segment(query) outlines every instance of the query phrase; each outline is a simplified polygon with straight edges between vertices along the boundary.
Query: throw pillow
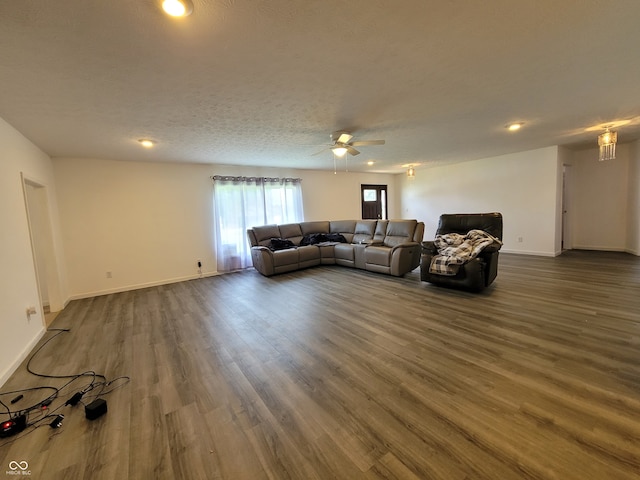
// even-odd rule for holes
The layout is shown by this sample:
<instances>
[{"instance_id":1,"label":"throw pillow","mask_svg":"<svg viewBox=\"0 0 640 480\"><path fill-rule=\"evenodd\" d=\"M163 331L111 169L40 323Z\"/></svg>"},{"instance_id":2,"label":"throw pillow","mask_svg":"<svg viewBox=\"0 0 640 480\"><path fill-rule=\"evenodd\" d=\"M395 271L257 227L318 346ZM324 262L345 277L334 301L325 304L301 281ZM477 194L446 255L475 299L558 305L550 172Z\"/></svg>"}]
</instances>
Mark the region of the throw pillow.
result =
<instances>
[{"instance_id":1,"label":"throw pillow","mask_svg":"<svg viewBox=\"0 0 640 480\"><path fill-rule=\"evenodd\" d=\"M296 247L295 246L293 242L287 239L279 238L271 238L270 242L271 244L269 248L270 250L275 251L292 248Z\"/></svg>"},{"instance_id":2,"label":"throw pillow","mask_svg":"<svg viewBox=\"0 0 640 480\"><path fill-rule=\"evenodd\" d=\"M300 243L300 246L313 245L324 242L328 241L327 234L321 233L316 233L312 234L308 234L303 237Z\"/></svg>"},{"instance_id":3,"label":"throw pillow","mask_svg":"<svg viewBox=\"0 0 640 480\"><path fill-rule=\"evenodd\" d=\"M331 233L326 235L326 241L332 242L347 243L346 239L342 234L338 233Z\"/></svg>"}]
</instances>

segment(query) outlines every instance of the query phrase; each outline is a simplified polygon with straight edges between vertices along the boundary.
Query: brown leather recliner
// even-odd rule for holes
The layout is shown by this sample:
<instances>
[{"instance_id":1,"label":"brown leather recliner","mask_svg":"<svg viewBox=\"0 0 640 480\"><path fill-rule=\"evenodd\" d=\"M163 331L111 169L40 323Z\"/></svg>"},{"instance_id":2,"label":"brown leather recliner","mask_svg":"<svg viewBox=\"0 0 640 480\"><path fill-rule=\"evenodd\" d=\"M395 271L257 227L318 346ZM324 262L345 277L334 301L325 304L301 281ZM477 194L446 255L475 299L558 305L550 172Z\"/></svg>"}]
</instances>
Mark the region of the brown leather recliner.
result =
<instances>
[{"instance_id":1,"label":"brown leather recliner","mask_svg":"<svg viewBox=\"0 0 640 480\"><path fill-rule=\"evenodd\" d=\"M499 250L502 245L495 242L482 250L478 256L460 266L456 275L445 275L430 272L431 259L438 253L433 241L426 241L422 243L421 268L421 280L442 286L460 288L479 291L491 284L495 279L497 275ZM465 235L472 230L482 230L502 241L503 221L501 213L492 213L456 214L445 214L441 215L436 235L442 235L450 233Z\"/></svg>"}]
</instances>

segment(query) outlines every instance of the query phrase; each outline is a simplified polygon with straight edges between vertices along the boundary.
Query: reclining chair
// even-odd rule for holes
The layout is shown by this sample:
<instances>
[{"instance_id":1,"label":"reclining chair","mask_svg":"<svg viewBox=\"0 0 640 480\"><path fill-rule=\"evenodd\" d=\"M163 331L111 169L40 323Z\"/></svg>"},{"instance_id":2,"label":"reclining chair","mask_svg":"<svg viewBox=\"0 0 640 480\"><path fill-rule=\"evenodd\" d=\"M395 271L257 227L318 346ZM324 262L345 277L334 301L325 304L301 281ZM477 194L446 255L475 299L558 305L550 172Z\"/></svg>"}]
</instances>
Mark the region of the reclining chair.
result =
<instances>
[{"instance_id":1,"label":"reclining chair","mask_svg":"<svg viewBox=\"0 0 640 480\"><path fill-rule=\"evenodd\" d=\"M481 230L500 240L485 247L476 257L461 265L455 274L448 274L434 273L431 268L431 263L434 256L438 255L438 251L433 241L422 242L421 269L421 280L442 286L463 288L469 290L479 291L491 284L497 276L498 258L502 237L503 225L501 213L477 213L475 214L445 214L441 215L436 235L443 235L451 233L465 235L472 230Z\"/></svg>"}]
</instances>

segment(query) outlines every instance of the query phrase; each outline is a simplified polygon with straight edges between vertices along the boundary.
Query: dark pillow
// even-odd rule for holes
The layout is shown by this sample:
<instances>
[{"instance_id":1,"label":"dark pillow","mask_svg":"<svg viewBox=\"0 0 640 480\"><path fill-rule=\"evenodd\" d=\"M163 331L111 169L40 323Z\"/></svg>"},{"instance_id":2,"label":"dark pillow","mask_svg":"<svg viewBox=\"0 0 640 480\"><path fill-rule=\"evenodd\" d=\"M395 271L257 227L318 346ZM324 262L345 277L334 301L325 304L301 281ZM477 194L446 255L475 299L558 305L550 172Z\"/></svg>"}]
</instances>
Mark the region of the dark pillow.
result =
<instances>
[{"instance_id":1,"label":"dark pillow","mask_svg":"<svg viewBox=\"0 0 640 480\"><path fill-rule=\"evenodd\" d=\"M300 246L313 245L324 242L328 241L328 235L323 233L316 233L312 234L308 234L303 237L300 243Z\"/></svg>"},{"instance_id":2,"label":"dark pillow","mask_svg":"<svg viewBox=\"0 0 640 480\"><path fill-rule=\"evenodd\" d=\"M304 246L311 245L311 241L312 235L308 234L306 235L304 235L299 244L300 246Z\"/></svg>"},{"instance_id":3,"label":"dark pillow","mask_svg":"<svg viewBox=\"0 0 640 480\"><path fill-rule=\"evenodd\" d=\"M271 238L270 242L271 244L269 247L270 250L274 251L292 248L296 247L295 246L293 242L287 239L279 238Z\"/></svg>"},{"instance_id":4,"label":"dark pillow","mask_svg":"<svg viewBox=\"0 0 640 480\"><path fill-rule=\"evenodd\" d=\"M343 243L347 243L346 239L342 234L338 233L331 233L326 235L326 241Z\"/></svg>"}]
</instances>

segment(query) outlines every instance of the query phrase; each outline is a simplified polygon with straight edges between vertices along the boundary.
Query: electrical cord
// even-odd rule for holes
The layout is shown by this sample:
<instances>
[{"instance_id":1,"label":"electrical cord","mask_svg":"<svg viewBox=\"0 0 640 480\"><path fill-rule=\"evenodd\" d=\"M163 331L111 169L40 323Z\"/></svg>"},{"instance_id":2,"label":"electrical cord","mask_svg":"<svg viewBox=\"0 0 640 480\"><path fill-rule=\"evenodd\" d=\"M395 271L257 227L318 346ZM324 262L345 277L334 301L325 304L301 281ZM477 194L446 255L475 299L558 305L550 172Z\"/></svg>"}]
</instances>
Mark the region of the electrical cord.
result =
<instances>
[{"instance_id":1,"label":"electrical cord","mask_svg":"<svg viewBox=\"0 0 640 480\"><path fill-rule=\"evenodd\" d=\"M37 386L39 387L34 387L16 390L5 392L0 392L0 396L9 395L20 393L20 394L28 392L46 389L53 390L53 393L44 399L28 407L17 410L11 410L4 402L0 400L0 404L7 410L6 414L10 417L13 415L19 415L23 413L27 413L40 407L46 403L48 405L56 398L58 393L60 389L56 387L48 386Z\"/></svg>"},{"instance_id":2,"label":"electrical cord","mask_svg":"<svg viewBox=\"0 0 640 480\"><path fill-rule=\"evenodd\" d=\"M79 379L88 376L92 376L93 380L88 386L83 388L83 390L96 383L95 380L98 375L93 371L88 371L72 376L66 376L62 378L71 378L70 380L60 387L42 386L16 390L5 392L1 392L0 396L16 394L45 389L53 390L53 393L44 399L24 408L17 410L12 410L0 399L0 403L7 411L6 413L9 417L23 414L27 414L39 408L48 407L54 400L60 396L62 392L74 382Z\"/></svg>"},{"instance_id":3,"label":"electrical cord","mask_svg":"<svg viewBox=\"0 0 640 480\"><path fill-rule=\"evenodd\" d=\"M27 371L33 375L44 378L74 378L78 376L78 374L66 375L56 375L44 374L33 371L31 367L31 363L40 351L51 341L57 337L61 334L70 331L69 329L56 329L57 333L51 337L41 345L38 348L31 356L28 361L26 367ZM103 375L97 374L93 371L89 371L79 375L86 375L90 374L95 377L99 377L106 381L106 377Z\"/></svg>"},{"instance_id":4,"label":"electrical cord","mask_svg":"<svg viewBox=\"0 0 640 480\"><path fill-rule=\"evenodd\" d=\"M27 362L26 369L32 375L43 378L64 379L69 379L62 387L42 386L4 392L0 392L0 396L15 394L21 394L11 402L15 402L22 398L22 393L46 389L53 390L51 394L43 400L20 410L13 410L0 399L0 405L6 409L6 413L0 413L0 415L7 415L10 419L25 415L27 424L25 430L7 441L0 443L0 447L11 443L42 426L44 421L55 415L59 410L68 405L74 406L81 401L85 394L97 390L97 393L87 396L96 399L102 395L106 395L127 384L131 378L127 376L120 376L108 381L106 377L91 370L77 374L67 375L53 375L36 372L31 368L31 364L40 351L50 342L64 332L69 332L70 329L49 329L58 332L48 339L34 351ZM77 380L91 376L91 381L84 386L65 402L52 409L48 408L61 394L67 388ZM37 409L41 410L41 417L29 422L29 414ZM60 425L51 424L52 427L59 427Z\"/></svg>"}]
</instances>

